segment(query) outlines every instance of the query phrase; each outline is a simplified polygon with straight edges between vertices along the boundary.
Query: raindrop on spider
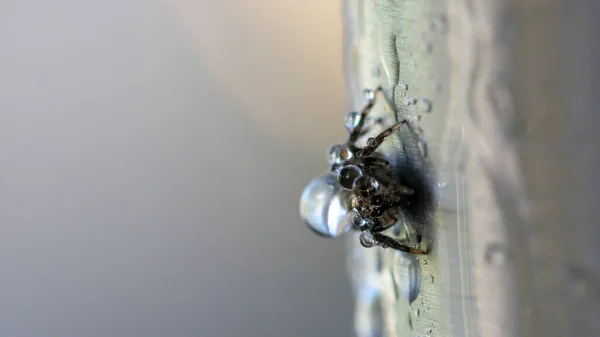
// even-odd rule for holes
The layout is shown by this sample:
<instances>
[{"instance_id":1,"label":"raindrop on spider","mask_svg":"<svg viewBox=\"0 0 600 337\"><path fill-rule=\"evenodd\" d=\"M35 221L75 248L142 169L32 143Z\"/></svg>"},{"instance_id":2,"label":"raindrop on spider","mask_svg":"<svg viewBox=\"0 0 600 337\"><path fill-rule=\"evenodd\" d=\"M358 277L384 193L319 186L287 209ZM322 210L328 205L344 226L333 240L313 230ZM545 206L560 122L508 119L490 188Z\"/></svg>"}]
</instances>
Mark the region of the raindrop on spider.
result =
<instances>
[{"instance_id":1,"label":"raindrop on spider","mask_svg":"<svg viewBox=\"0 0 600 337\"><path fill-rule=\"evenodd\" d=\"M373 100L375 96L375 92L372 90L368 89L363 91L363 97L366 102L369 102Z\"/></svg>"},{"instance_id":2,"label":"raindrop on spider","mask_svg":"<svg viewBox=\"0 0 600 337\"><path fill-rule=\"evenodd\" d=\"M354 165L348 165L343 167L342 167L338 174L338 180L341 186L347 189L352 189L354 183L358 178L362 176L362 170L358 166Z\"/></svg>"},{"instance_id":3,"label":"raindrop on spider","mask_svg":"<svg viewBox=\"0 0 600 337\"><path fill-rule=\"evenodd\" d=\"M352 132L358 125L360 122L361 118L361 114L359 112L353 111L355 112L349 112L345 117L345 126L348 132Z\"/></svg>"},{"instance_id":4,"label":"raindrop on spider","mask_svg":"<svg viewBox=\"0 0 600 337\"><path fill-rule=\"evenodd\" d=\"M359 239L360 242L363 247L368 248L374 247L377 243L372 234L370 231L365 231L360 234Z\"/></svg>"}]
</instances>

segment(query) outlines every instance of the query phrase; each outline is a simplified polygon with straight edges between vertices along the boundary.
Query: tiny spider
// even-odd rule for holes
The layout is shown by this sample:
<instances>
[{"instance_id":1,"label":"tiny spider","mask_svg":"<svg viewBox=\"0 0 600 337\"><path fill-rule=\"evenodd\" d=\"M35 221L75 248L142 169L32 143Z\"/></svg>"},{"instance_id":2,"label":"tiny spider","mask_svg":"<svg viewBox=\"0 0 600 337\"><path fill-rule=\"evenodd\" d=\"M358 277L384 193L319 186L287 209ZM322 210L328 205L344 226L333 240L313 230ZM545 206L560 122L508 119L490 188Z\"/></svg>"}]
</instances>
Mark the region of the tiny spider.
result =
<instances>
[{"instance_id":1,"label":"tiny spider","mask_svg":"<svg viewBox=\"0 0 600 337\"><path fill-rule=\"evenodd\" d=\"M366 132L365 120L375 103L375 94L383 92L380 88L368 95L368 102L359 115L354 116L356 120L348 126L349 135L348 140L343 144L331 146L328 151L328 159L331 169L323 176L313 179L303 191L300 202L300 214L310 229L322 236L334 238L348 232L351 228L360 231L360 243L365 247L381 246L415 254L425 254L423 250L409 247L401 242L382 233L396 224L400 216L401 206L406 204L408 196L413 195L414 191L398 183L389 162L377 150L384 140L408 121L401 121L386 129L375 137L368 138L366 146L361 148L356 145L358 138Z\"/></svg>"}]
</instances>

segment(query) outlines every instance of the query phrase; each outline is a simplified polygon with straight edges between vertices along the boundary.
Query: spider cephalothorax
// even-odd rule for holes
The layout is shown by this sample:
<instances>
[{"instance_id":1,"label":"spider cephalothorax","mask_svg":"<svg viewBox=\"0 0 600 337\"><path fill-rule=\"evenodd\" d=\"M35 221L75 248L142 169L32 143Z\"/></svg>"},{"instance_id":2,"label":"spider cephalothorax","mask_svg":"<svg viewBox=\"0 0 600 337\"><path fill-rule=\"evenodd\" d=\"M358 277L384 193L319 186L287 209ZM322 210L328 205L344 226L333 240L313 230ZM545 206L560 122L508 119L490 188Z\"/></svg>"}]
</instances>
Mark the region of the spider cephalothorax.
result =
<instances>
[{"instance_id":1,"label":"spider cephalothorax","mask_svg":"<svg viewBox=\"0 0 600 337\"><path fill-rule=\"evenodd\" d=\"M323 176L315 179L306 187L301 197L300 208L301 215L309 227L318 234L328 237L336 237L348 231L352 228L361 231L360 241L363 246L370 247L378 245L421 255L421 250L409 247L381 232L396 224L400 216L401 207L415 191L399 184L388 161L376 151L385 139L407 122L403 121L395 124L374 137L369 138L366 145L362 149L356 145L358 138L364 133L366 117L375 103L373 93L361 114L348 116L352 121L347 124L349 135L346 143L329 147L328 158L331 170Z\"/></svg>"}]
</instances>

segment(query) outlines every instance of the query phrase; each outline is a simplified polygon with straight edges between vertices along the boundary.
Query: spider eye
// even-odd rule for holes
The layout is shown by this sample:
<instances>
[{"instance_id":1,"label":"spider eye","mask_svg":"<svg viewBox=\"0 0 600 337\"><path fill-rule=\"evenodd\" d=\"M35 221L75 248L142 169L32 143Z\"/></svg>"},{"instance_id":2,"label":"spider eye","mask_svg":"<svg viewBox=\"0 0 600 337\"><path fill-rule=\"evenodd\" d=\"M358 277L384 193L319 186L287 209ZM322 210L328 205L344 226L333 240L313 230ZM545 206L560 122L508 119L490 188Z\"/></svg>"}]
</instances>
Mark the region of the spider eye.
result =
<instances>
[{"instance_id":1,"label":"spider eye","mask_svg":"<svg viewBox=\"0 0 600 337\"><path fill-rule=\"evenodd\" d=\"M337 178L341 186L346 189L352 189L355 180L362 176L362 170L358 166L354 165L349 165L342 167L338 174Z\"/></svg>"},{"instance_id":2,"label":"spider eye","mask_svg":"<svg viewBox=\"0 0 600 337\"><path fill-rule=\"evenodd\" d=\"M336 178L335 174L330 172L313 180L305 189L302 194L300 202L300 215L310 229L314 232L322 236L334 238L346 233L352 226L351 215L349 203L351 192L342 189Z\"/></svg>"}]
</instances>

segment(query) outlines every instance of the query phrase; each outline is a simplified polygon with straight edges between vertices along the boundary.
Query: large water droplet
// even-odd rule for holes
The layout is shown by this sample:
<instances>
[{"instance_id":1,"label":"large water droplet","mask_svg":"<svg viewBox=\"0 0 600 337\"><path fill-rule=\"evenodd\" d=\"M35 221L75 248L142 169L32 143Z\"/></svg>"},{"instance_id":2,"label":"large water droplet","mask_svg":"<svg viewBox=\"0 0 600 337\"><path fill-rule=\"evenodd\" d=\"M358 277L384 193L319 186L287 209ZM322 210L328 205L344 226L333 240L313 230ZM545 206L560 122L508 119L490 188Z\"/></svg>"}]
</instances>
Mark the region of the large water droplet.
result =
<instances>
[{"instance_id":1,"label":"large water droplet","mask_svg":"<svg viewBox=\"0 0 600 337\"><path fill-rule=\"evenodd\" d=\"M434 276L432 274L429 278L430 283L432 283L433 284L435 280Z\"/></svg>"},{"instance_id":2,"label":"large water droplet","mask_svg":"<svg viewBox=\"0 0 600 337\"><path fill-rule=\"evenodd\" d=\"M404 90L408 90L408 85L406 83L402 82L401 84L400 82L400 87Z\"/></svg>"},{"instance_id":3,"label":"large water droplet","mask_svg":"<svg viewBox=\"0 0 600 337\"><path fill-rule=\"evenodd\" d=\"M352 132L358 125L361 119L361 115L359 112L353 111L355 112L349 112L345 117L345 126L348 132Z\"/></svg>"},{"instance_id":4,"label":"large water droplet","mask_svg":"<svg viewBox=\"0 0 600 337\"><path fill-rule=\"evenodd\" d=\"M337 237L347 232L352 227L351 214L348 208L347 201L351 192L342 189L338 182L335 174L330 172L322 176L314 179L303 191L300 201L300 215L310 229L320 235L328 237Z\"/></svg>"}]
</instances>

